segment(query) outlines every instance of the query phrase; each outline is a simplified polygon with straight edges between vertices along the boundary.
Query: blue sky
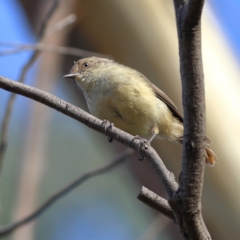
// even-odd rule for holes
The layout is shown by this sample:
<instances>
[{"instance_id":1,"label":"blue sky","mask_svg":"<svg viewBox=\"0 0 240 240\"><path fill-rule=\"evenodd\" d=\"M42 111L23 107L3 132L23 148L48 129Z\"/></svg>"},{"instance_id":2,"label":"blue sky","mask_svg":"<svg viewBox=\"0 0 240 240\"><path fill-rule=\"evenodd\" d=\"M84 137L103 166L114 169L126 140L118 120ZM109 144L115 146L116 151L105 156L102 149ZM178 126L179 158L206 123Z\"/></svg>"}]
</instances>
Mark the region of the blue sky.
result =
<instances>
[{"instance_id":1,"label":"blue sky","mask_svg":"<svg viewBox=\"0 0 240 240\"><path fill-rule=\"evenodd\" d=\"M239 61L240 59L240 1L238 0L210 0L209 2L212 10L219 22L226 36L238 59Z\"/></svg>"},{"instance_id":2,"label":"blue sky","mask_svg":"<svg viewBox=\"0 0 240 240\"><path fill-rule=\"evenodd\" d=\"M0 42L19 42L34 43L34 37L27 19L21 6L16 0L9 0L7 1L1 1L0 7L1 21L0 27L1 33ZM0 73L1 75L6 76L14 80L18 78L20 72L19 72L21 68L24 63L30 56L31 52L23 52L23 53L1 57L0 58L0 66L1 64ZM3 48L0 44L1 51Z\"/></svg>"},{"instance_id":3,"label":"blue sky","mask_svg":"<svg viewBox=\"0 0 240 240\"><path fill-rule=\"evenodd\" d=\"M20 4L15 0L1 1L0 8L1 19L0 30L1 31L0 42L20 42L33 43L35 40L34 36L31 30L30 25ZM27 51L29 52L24 52L17 54L0 57L0 75L14 80L18 80L21 70L25 63L29 58L31 56L31 52ZM5 109L6 104L8 97L11 94L7 92L0 89L0 100L1 104L0 111L0 117L1 115L0 121L2 120L2 116ZM21 97L18 97L17 106L25 100ZM0 45L0 51L7 49ZM28 76L35 70L33 69L30 70ZM20 108L13 108L20 110Z\"/></svg>"}]
</instances>

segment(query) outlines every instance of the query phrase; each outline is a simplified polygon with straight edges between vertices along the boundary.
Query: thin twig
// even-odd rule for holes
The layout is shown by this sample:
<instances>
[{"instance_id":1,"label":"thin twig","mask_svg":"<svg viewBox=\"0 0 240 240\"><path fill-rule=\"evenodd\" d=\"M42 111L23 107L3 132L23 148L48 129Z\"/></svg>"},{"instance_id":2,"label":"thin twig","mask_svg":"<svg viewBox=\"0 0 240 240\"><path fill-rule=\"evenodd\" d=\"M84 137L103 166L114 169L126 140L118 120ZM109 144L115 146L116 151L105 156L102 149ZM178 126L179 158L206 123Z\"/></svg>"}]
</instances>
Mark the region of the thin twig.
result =
<instances>
[{"instance_id":1,"label":"thin twig","mask_svg":"<svg viewBox=\"0 0 240 240\"><path fill-rule=\"evenodd\" d=\"M0 45L2 46L9 47L18 47L22 45L22 43L20 42L14 42L4 41L0 41Z\"/></svg>"},{"instance_id":2,"label":"thin twig","mask_svg":"<svg viewBox=\"0 0 240 240\"><path fill-rule=\"evenodd\" d=\"M16 96L16 94L12 93L9 98L7 104L6 110L4 116L2 124L0 142L0 175L2 171L3 162L7 146L9 125L14 104ZM48 12L41 25L38 35L39 41L43 39L46 28L46 26L50 18L56 9L58 5L58 0L53 0L52 4ZM32 55L21 71L21 74L18 81L22 83L23 82L25 81L25 78L28 71L39 55L39 50L36 50Z\"/></svg>"},{"instance_id":3,"label":"thin twig","mask_svg":"<svg viewBox=\"0 0 240 240\"><path fill-rule=\"evenodd\" d=\"M72 25L75 21L76 23L77 18L76 14L75 14L72 13L67 16L51 27L47 28L45 34L43 34L47 37L54 34L54 33L59 32L65 29L66 29L67 26Z\"/></svg>"},{"instance_id":4,"label":"thin twig","mask_svg":"<svg viewBox=\"0 0 240 240\"><path fill-rule=\"evenodd\" d=\"M37 35L38 39L42 39L44 36L46 31L46 27L50 19L57 8L59 4L59 0L53 0L52 3L52 4L46 15L41 24L39 31Z\"/></svg>"},{"instance_id":5,"label":"thin twig","mask_svg":"<svg viewBox=\"0 0 240 240\"><path fill-rule=\"evenodd\" d=\"M143 186L137 198L144 203L150 207L158 211L172 220L175 221L174 215L172 210L167 200L159 196L150 190Z\"/></svg>"},{"instance_id":6,"label":"thin twig","mask_svg":"<svg viewBox=\"0 0 240 240\"><path fill-rule=\"evenodd\" d=\"M103 167L85 173L79 177L74 181L63 188L52 196L36 210L32 213L26 217L20 220L13 223L8 226L0 228L0 237L6 236L22 226L34 220L42 214L54 204L72 191L79 186L91 178L101 175L112 170L120 164L125 160L131 156L134 152L132 149L127 149L119 155L115 160Z\"/></svg>"},{"instance_id":7,"label":"thin twig","mask_svg":"<svg viewBox=\"0 0 240 240\"><path fill-rule=\"evenodd\" d=\"M8 132L10 120L12 113L14 102L15 102L16 94L12 93L9 98L7 104L6 110L4 116L2 124L1 132L0 145L0 174L1 174L4 157L6 150L8 138ZM22 83L25 79L25 77L29 69L35 61L37 58L39 54L39 51L35 51L27 63L23 68L18 82Z\"/></svg>"},{"instance_id":8,"label":"thin twig","mask_svg":"<svg viewBox=\"0 0 240 240\"><path fill-rule=\"evenodd\" d=\"M21 53L19 52L30 50L38 50L52 52L60 54L71 55L73 56L84 57L96 56L106 58L112 58L108 55L102 54L94 52L84 50L76 48L59 46L53 45L49 45L41 43L36 43L38 44L21 44L17 45L17 47L13 49L3 51L1 52L0 50L0 56L4 56L7 55ZM1 41L0 44L1 46Z\"/></svg>"},{"instance_id":9,"label":"thin twig","mask_svg":"<svg viewBox=\"0 0 240 240\"><path fill-rule=\"evenodd\" d=\"M148 160L151 165L164 186L170 198L173 193L177 190L178 186L173 174L169 172L164 164L161 159L153 148L141 139L139 139L119 129L114 127L109 123L109 124L91 115L79 108L51 94L36 88L28 86L24 84L10 80L4 77L0 77L0 88L4 89L8 91L14 92L32 99L57 110L58 111L68 116L105 135L133 149L138 152L144 157Z\"/></svg>"}]
</instances>

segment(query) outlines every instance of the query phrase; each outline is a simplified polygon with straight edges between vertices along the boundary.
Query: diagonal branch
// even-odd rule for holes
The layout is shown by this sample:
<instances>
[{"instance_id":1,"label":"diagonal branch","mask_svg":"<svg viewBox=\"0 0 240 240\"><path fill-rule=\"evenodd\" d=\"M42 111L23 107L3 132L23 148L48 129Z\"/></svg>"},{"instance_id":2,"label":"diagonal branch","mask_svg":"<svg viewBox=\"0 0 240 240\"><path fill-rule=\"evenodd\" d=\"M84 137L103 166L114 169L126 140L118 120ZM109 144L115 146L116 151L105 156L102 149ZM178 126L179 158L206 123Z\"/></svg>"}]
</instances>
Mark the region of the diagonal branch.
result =
<instances>
[{"instance_id":1,"label":"diagonal branch","mask_svg":"<svg viewBox=\"0 0 240 240\"><path fill-rule=\"evenodd\" d=\"M50 26L50 27L46 29L46 31L44 35L48 37L48 36L52 35L57 32L59 32L65 29L66 29L67 26L71 25L76 22L77 18L76 14L71 13L71 14L68 15L64 18L52 26Z\"/></svg>"},{"instance_id":2,"label":"diagonal branch","mask_svg":"<svg viewBox=\"0 0 240 240\"><path fill-rule=\"evenodd\" d=\"M50 107L70 117L107 136L133 149L138 152L149 161L165 188L169 196L171 197L178 187L178 185L174 178L174 175L170 172L168 170L154 149L143 141L143 139L139 139L121 130L114 127L110 124L106 123L71 104L63 100L58 98L51 94L36 88L28 86L24 84L10 80L4 77L0 77L0 88L22 95L41 103Z\"/></svg>"},{"instance_id":3,"label":"diagonal branch","mask_svg":"<svg viewBox=\"0 0 240 240\"><path fill-rule=\"evenodd\" d=\"M103 167L87 172L79 177L74 181L56 193L46 201L36 210L31 214L24 218L11 224L8 226L0 228L0 237L3 237L10 234L19 228L28 223L34 220L44 213L47 210L55 203L61 199L72 191L76 188L81 185L88 180L92 178L106 173L112 170L120 164L131 156L134 152L134 151L130 149L127 149L123 152L112 162Z\"/></svg>"},{"instance_id":4,"label":"diagonal branch","mask_svg":"<svg viewBox=\"0 0 240 240\"><path fill-rule=\"evenodd\" d=\"M172 210L167 200L159 196L150 190L143 186L137 198L144 203L150 207L158 211L170 219L174 221L175 221L174 215Z\"/></svg>"}]
</instances>

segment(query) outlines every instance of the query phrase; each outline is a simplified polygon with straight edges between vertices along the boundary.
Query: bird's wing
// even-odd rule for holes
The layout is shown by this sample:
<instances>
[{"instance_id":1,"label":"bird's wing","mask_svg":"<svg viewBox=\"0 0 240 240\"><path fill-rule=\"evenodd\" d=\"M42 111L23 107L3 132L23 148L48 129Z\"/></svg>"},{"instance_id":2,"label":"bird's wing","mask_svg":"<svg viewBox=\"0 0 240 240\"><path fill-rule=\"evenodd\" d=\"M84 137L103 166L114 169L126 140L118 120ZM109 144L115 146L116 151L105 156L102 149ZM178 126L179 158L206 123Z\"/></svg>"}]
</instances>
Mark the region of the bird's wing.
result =
<instances>
[{"instance_id":1,"label":"bird's wing","mask_svg":"<svg viewBox=\"0 0 240 240\"><path fill-rule=\"evenodd\" d=\"M153 91L157 97L158 98L166 104L172 113L174 117L176 117L179 121L183 123L183 118L181 114L179 112L177 108L170 98L162 91L152 83L149 79L139 72L135 70L135 74L136 74L144 81L153 89Z\"/></svg>"},{"instance_id":2,"label":"bird's wing","mask_svg":"<svg viewBox=\"0 0 240 240\"><path fill-rule=\"evenodd\" d=\"M183 118L182 116L179 112L177 108L170 98L162 91L152 83L148 80L148 81L154 92L157 97L166 104L171 111L174 116L181 122L183 122Z\"/></svg>"},{"instance_id":3,"label":"bird's wing","mask_svg":"<svg viewBox=\"0 0 240 240\"><path fill-rule=\"evenodd\" d=\"M172 113L179 121L183 123L183 118L181 114L179 112L177 108L170 98L162 91L152 83L148 80L148 81L157 97L162 101L168 106ZM204 141L207 146L211 144L211 139L209 139L206 135ZM213 152L216 160L217 158Z\"/></svg>"}]
</instances>

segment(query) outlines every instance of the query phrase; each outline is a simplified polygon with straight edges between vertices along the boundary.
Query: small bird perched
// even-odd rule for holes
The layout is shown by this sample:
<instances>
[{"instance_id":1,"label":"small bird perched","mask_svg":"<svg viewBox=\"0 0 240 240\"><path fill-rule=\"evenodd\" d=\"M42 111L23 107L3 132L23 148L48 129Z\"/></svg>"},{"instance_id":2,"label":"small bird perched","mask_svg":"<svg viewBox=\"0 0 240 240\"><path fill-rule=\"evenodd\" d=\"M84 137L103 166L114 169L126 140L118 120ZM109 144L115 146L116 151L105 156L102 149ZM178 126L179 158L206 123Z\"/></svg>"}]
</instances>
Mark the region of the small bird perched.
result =
<instances>
[{"instance_id":1,"label":"small bird perched","mask_svg":"<svg viewBox=\"0 0 240 240\"><path fill-rule=\"evenodd\" d=\"M174 104L168 96L153 84L142 74L136 70L105 58L93 57L78 60L72 68L69 74L65 75L64 78L70 78L74 80L84 93L89 110L91 114L103 120L105 119L113 122L115 126L133 135L138 135L144 138L148 138L150 142L156 137L182 143L183 137L183 118ZM206 163L213 166L217 160L217 158L213 151L206 145L206 159ZM211 142L206 136L206 144L209 144Z\"/></svg>"}]
</instances>

